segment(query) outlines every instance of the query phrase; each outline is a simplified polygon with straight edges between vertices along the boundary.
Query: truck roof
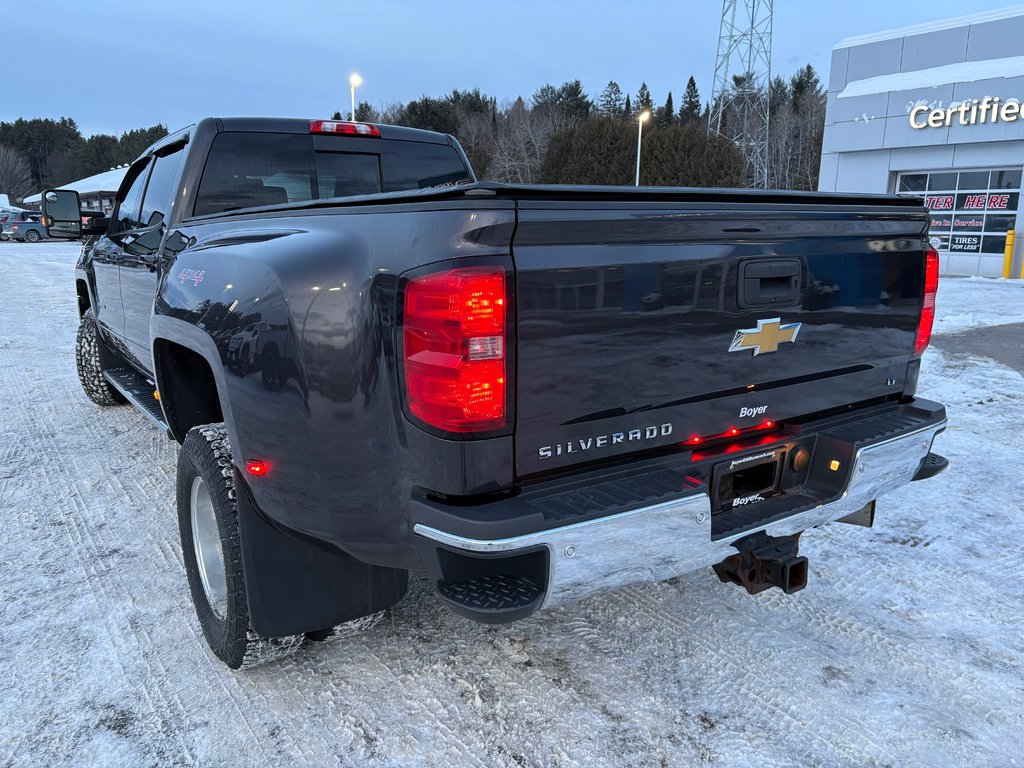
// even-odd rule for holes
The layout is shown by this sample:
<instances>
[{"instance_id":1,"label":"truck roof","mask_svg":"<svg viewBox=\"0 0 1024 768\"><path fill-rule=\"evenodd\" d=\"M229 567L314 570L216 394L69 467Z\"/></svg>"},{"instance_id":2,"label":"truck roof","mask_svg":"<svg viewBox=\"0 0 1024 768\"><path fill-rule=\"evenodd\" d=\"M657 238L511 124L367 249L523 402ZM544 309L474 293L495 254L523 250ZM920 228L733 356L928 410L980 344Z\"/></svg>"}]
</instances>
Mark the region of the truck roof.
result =
<instances>
[{"instance_id":1,"label":"truck roof","mask_svg":"<svg viewBox=\"0 0 1024 768\"><path fill-rule=\"evenodd\" d=\"M325 118L238 117L204 117L191 124L171 132L147 147L140 157L160 150L181 140L183 136L191 134L195 131L217 133L225 131L308 134L311 120ZM377 123L372 123L379 131L382 139L428 143L454 146L456 143L450 135L434 131Z\"/></svg>"}]
</instances>

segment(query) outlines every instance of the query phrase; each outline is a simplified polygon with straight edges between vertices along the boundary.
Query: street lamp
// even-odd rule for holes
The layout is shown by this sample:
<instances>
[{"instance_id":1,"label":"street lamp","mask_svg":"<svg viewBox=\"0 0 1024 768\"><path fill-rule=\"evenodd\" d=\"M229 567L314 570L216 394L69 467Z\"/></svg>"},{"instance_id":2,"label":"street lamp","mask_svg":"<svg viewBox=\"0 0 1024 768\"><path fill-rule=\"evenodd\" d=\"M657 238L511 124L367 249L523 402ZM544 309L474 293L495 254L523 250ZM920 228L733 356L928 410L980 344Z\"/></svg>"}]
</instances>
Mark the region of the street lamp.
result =
<instances>
[{"instance_id":1,"label":"street lamp","mask_svg":"<svg viewBox=\"0 0 1024 768\"><path fill-rule=\"evenodd\" d=\"M650 117L651 111L645 110L638 115L638 138L636 160L635 187L640 185L640 161L641 153L642 131L644 122Z\"/></svg>"},{"instance_id":2,"label":"street lamp","mask_svg":"<svg viewBox=\"0 0 1024 768\"><path fill-rule=\"evenodd\" d=\"M363 83L362 78L356 73L352 73L349 78L351 98L351 119L354 123L356 119L355 113L356 109L355 104L355 89Z\"/></svg>"}]
</instances>

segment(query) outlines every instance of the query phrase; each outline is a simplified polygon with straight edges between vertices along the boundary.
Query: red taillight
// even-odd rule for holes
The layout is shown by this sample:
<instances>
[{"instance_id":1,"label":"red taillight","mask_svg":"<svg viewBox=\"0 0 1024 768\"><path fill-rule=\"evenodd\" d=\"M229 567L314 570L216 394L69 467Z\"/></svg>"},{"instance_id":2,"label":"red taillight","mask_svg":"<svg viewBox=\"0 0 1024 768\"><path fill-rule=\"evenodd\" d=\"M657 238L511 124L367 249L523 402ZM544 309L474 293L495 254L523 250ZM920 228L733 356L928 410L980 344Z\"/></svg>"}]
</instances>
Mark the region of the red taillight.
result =
<instances>
[{"instance_id":1,"label":"red taillight","mask_svg":"<svg viewBox=\"0 0 1024 768\"><path fill-rule=\"evenodd\" d=\"M939 259L937 251L929 246L926 253L926 264L924 284L924 294L921 314L917 331L914 354L919 355L923 354L929 343L934 321L937 289L939 278Z\"/></svg>"},{"instance_id":2,"label":"red taillight","mask_svg":"<svg viewBox=\"0 0 1024 768\"><path fill-rule=\"evenodd\" d=\"M309 134L338 134L380 138L379 129L374 125L363 123L347 122L343 121L311 120L309 124Z\"/></svg>"},{"instance_id":3,"label":"red taillight","mask_svg":"<svg viewBox=\"0 0 1024 768\"><path fill-rule=\"evenodd\" d=\"M476 432L503 428L506 424L506 285L504 269L499 267L466 267L410 279L405 290L403 333L406 394L411 414L432 427L451 432Z\"/></svg>"}]
</instances>

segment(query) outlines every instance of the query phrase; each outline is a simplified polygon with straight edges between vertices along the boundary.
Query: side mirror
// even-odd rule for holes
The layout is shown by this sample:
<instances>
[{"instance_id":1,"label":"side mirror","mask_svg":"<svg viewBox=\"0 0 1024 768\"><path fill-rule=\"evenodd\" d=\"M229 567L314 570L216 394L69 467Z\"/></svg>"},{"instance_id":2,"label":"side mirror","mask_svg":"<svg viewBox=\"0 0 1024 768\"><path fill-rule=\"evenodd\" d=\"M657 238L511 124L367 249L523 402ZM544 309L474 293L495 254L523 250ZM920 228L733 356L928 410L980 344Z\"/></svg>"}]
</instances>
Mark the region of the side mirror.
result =
<instances>
[{"instance_id":1,"label":"side mirror","mask_svg":"<svg viewBox=\"0 0 1024 768\"><path fill-rule=\"evenodd\" d=\"M48 237L63 239L76 239L82 235L82 230L79 194L74 190L46 190L42 196L43 223Z\"/></svg>"}]
</instances>

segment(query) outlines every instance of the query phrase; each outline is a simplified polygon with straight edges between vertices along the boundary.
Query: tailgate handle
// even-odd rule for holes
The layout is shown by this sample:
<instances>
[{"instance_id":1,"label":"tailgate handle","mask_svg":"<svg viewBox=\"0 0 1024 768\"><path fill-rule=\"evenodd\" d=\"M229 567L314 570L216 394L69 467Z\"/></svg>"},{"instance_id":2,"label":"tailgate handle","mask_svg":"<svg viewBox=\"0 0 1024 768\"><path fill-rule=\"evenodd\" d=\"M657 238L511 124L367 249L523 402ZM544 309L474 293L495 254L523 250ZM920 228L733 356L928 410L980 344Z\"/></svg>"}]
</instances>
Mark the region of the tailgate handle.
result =
<instances>
[{"instance_id":1,"label":"tailgate handle","mask_svg":"<svg viewBox=\"0 0 1024 768\"><path fill-rule=\"evenodd\" d=\"M739 273L739 304L741 308L793 305L801 300L801 262L797 259L779 259L741 262Z\"/></svg>"}]
</instances>

